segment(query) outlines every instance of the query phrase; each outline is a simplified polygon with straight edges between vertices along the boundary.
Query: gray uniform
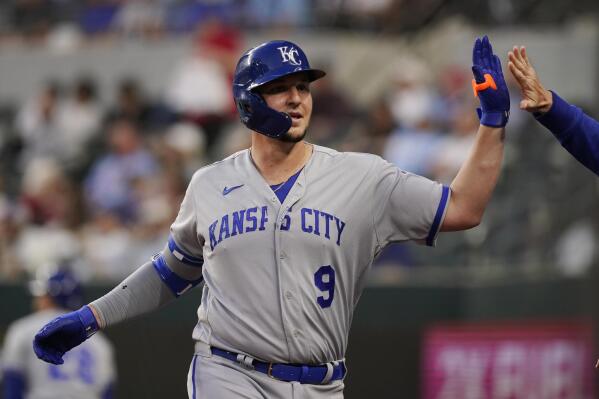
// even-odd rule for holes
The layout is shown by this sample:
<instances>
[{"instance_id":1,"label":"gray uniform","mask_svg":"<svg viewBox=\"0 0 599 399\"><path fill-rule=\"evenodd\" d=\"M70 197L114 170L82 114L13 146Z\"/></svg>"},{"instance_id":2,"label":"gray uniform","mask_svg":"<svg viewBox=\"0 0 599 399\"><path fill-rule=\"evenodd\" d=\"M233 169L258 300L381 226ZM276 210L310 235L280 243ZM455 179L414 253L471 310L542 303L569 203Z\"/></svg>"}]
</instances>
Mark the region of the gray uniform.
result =
<instances>
[{"instance_id":1,"label":"gray uniform","mask_svg":"<svg viewBox=\"0 0 599 399\"><path fill-rule=\"evenodd\" d=\"M4 369L19 373L24 377L26 385L25 398L30 399L70 399L101 398L107 387L115 381L115 368L112 345L100 332L79 346L73 349L64 356L65 363L61 365L55 365L42 362L35 356L32 346L33 337L45 323L64 313L57 310L47 310L34 313L16 321L9 327L4 343L2 364Z\"/></svg>"},{"instance_id":2,"label":"gray uniform","mask_svg":"<svg viewBox=\"0 0 599 399\"><path fill-rule=\"evenodd\" d=\"M193 337L202 348L208 345L243 354L268 362L318 364L344 359L353 312L364 287L367 272L378 252L391 242L412 240L433 245L447 207L450 190L436 182L402 171L375 155L339 152L315 145L313 153L282 204L254 165L248 149L197 171L189 186L176 220L171 227L172 240L186 255L204 259L203 274L205 285ZM210 373L219 374L210 367L238 367L233 362L212 356L205 349L198 351L202 362L214 364L198 366L195 357L190 370L190 396L197 391L195 384L211 394L222 391L210 391ZM255 371L239 373L240 393L248 390L242 387L244 378L255 376L254 388L263 383L283 384ZM342 389L342 381L315 388L329 395ZM226 382L233 392L235 388L234 372ZM244 397L263 397L246 393Z\"/></svg>"}]
</instances>

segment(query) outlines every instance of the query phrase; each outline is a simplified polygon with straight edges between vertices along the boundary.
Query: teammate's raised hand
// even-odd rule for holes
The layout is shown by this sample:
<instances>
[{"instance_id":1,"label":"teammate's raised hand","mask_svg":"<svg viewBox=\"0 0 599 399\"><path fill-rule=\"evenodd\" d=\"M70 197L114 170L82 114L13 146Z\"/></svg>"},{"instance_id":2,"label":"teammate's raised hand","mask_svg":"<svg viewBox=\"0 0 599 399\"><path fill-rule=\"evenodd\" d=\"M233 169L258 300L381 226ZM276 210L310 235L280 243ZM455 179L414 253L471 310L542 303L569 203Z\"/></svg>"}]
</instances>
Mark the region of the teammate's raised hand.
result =
<instances>
[{"instance_id":1,"label":"teammate's raised hand","mask_svg":"<svg viewBox=\"0 0 599 399\"><path fill-rule=\"evenodd\" d=\"M525 46L514 46L512 51L508 52L508 68L514 77L520 88L522 96L520 104L520 108L526 111L543 113L549 111L553 102L552 93L544 88L541 83L535 70L527 57Z\"/></svg>"},{"instance_id":2,"label":"teammate's raised hand","mask_svg":"<svg viewBox=\"0 0 599 399\"><path fill-rule=\"evenodd\" d=\"M63 356L66 352L79 345L96 332L98 331L98 326L93 314L88 306L84 306L79 310L65 314L54 319L45 325L36 335L33 342L33 348L37 357L49 363L56 364L64 364Z\"/></svg>"},{"instance_id":3,"label":"teammate's raised hand","mask_svg":"<svg viewBox=\"0 0 599 399\"><path fill-rule=\"evenodd\" d=\"M490 127L502 127L506 125L509 118L510 100L509 93L504 78L499 58L494 54L488 37L476 38L473 48L472 69L474 77L472 84L474 95L478 97L480 101L480 108L477 109L481 124Z\"/></svg>"}]
</instances>

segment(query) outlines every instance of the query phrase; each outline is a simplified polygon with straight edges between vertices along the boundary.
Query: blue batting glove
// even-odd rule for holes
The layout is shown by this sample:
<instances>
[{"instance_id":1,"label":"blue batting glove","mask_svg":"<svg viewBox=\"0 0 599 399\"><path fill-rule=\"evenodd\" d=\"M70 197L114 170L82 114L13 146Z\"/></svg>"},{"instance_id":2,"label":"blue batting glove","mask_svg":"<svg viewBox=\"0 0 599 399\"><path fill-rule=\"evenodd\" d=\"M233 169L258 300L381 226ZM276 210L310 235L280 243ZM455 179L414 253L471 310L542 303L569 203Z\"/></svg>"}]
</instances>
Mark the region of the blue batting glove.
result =
<instances>
[{"instance_id":1,"label":"blue batting glove","mask_svg":"<svg viewBox=\"0 0 599 399\"><path fill-rule=\"evenodd\" d=\"M474 44L473 51L473 64L472 69L474 77L472 84L474 95L478 97L480 101L480 106L477 110L481 125L492 127L502 127L506 125L509 118L510 100L508 88L505 82L499 58L494 54L488 37L484 35L483 39L477 38Z\"/></svg>"},{"instance_id":2,"label":"blue batting glove","mask_svg":"<svg viewBox=\"0 0 599 399\"><path fill-rule=\"evenodd\" d=\"M45 325L36 335L33 342L33 348L35 353L38 358L52 364L63 364L64 360L62 358L65 353L90 337L99 329L97 322L90 308L86 305L79 310L62 315L54 319Z\"/></svg>"}]
</instances>

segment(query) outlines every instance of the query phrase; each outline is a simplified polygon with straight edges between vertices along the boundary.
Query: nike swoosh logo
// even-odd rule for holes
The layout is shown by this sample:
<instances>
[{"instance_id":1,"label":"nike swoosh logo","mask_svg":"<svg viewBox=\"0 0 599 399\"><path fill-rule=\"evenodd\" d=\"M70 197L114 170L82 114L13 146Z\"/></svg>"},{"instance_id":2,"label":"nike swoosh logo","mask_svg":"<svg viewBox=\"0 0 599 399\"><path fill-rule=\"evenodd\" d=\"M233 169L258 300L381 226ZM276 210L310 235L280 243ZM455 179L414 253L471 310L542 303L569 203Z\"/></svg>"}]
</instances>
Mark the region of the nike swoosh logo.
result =
<instances>
[{"instance_id":1,"label":"nike swoosh logo","mask_svg":"<svg viewBox=\"0 0 599 399\"><path fill-rule=\"evenodd\" d=\"M243 184L235 186L229 188L225 186L223 190L223 196L225 196L234 190L243 186L245 185Z\"/></svg>"}]
</instances>

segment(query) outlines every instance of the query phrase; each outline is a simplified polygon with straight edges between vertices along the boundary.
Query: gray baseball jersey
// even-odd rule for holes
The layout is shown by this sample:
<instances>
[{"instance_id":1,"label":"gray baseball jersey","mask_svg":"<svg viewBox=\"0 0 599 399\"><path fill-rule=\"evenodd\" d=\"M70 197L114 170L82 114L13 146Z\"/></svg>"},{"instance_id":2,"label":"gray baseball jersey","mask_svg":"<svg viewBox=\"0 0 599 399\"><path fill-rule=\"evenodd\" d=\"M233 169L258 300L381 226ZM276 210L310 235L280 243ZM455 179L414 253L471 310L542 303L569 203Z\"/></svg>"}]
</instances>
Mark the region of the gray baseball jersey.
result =
<instances>
[{"instance_id":1,"label":"gray baseball jersey","mask_svg":"<svg viewBox=\"0 0 599 399\"><path fill-rule=\"evenodd\" d=\"M244 150L196 172L188 188L177 218L171 227L172 240L189 256L204 258L203 273L205 284L193 338L226 350L243 353L264 361L290 363L319 364L344 358L354 309L363 290L367 272L378 252L390 242L413 240L433 245L448 203L450 190L438 183L400 170L380 157L368 154L343 153L315 145L313 153L282 204L254 165L249 150Z\"/></svg>"},{"instance_id":2,"label":"gray baseball jersey","mask_svg":"<svg viewBox=\"0 0 599 399\"><path fill-rule=\"evenodd\" d=\"M64 357L65 364L55 365L42 362L35 356L32 346L33 337L47 322L64 313L56 310L48 310L34 313L16 321L9 328L4 342L3 357L3 369L17 372L24 377L26 386L25 399L53 399L58 398L65 399L100 398L108 385L114 382L116 368L114 363L112 346L101 333L96 334L84 343L68 352Z\"/></svg>"}]
</instances>

